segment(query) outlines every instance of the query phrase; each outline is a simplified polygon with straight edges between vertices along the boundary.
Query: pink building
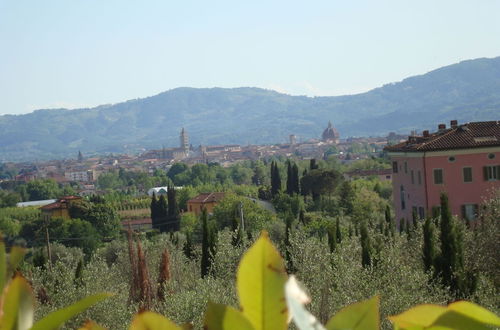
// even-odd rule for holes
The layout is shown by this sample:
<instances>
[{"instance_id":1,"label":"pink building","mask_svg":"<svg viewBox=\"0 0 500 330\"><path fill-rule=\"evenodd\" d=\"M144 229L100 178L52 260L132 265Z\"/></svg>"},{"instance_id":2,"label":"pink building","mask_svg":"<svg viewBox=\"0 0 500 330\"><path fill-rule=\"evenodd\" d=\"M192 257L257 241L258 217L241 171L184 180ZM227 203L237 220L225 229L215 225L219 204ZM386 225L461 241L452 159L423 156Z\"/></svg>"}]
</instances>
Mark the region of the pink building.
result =
<instances>
[{"instance_id":1,"label":"pink building","mask_svg":"<svg viewBox=\"0 0 500 330\"><path fill-rule=\"evenodd\" d=\"M384 149L390 157L392 162L393 201L397 220L404 219L411 220L414 211L420 219L432 212L433 208L440 206L440 192L447 192L452 214L469 219L474 219L478 211L478 205L494 191L500 188L500 121L476 122L459 125L453 120L449 129L443 124L438 125L438 131L430 134L429 131L424 131L422 136L410 136L407 141L392 146L388 146Z\"/></svg>"}]
</instances>

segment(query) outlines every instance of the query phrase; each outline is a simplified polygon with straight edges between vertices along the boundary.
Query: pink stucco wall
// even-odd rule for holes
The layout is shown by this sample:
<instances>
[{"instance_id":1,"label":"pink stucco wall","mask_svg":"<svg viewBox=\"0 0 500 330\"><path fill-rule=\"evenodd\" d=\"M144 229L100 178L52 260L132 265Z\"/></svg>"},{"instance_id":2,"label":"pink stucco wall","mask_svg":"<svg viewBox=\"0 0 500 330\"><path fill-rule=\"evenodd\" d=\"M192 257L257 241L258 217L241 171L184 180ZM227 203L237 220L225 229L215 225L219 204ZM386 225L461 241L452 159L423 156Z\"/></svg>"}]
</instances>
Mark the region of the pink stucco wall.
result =
<instances>
[{"instance_id":1,"label":"pink stucco wall","mask_svg":"<svg viewBox=\"0 0 500 330\"><path fill-rule=\"evenodd\" d=\"M453 215L461 216L461 206L465 204L482 204L484 198L488 197L494 189L500 189L500 180L492 181L485 181L483 174L483 167L489 165L500 165L500 152L495 152L495 159L488 159L488 153L466 154L460 154L454 155L455 161L450 163L449 156L426 157L426 166L428 182L428 194L429 208L440 205L440 193L445 191L448 195L451 211ZM433 183L433 168L443 168L444 183L440 186ZM466 183L463 179L463 167L472 167L472 182Z\"/></svg>"},{"instance_id":2,"label":"pink stucco wall","mask_svg":"<svg viewBox=\"0 0 500 330\"><path fill-rule=\"evenodd\" d=\"M498 147L496 150L482 153L465 153L459 150L445 155L429 152L418 157L410 157L417 154L408 153L409 156L391 156L391 161L398 161L398 173L393 173L393 197L396 216L396 220L403 218L412 220L412 206L424 207L426 215L430 213L433 206L440 206L440 193L445 191L448 195L452 214L461 216L461 207L465 204L481 204L484 198L489 196L496 189L500 189L500 180L492 181L485 181L483 175L483 167L489 165L500 165L500 151ZM443 184L434 184L433 170L438 168L443 169ZM463 179L463 167L472 167L472 182L466 184ZM401 186L405 187L406 209L401 209ZM418 174L420 170L422 183L418 185ZM411 180L411 173L412 169L414 173L414 184ZM487 158L490 153L495 155L494 159ZM448 157L455 156L455 161L451 162ZM405 172L404 163L407 162L407 171Z\"/></svg>"},{"instance_id":3,"label":"pink stucco wall","mask_svg":"<svg viewBox=\"0 0 500 330\"><path fill-rule=\"evenodd\" d=\"M426 208L425 189L425 183L423 158L405 157L395 157L391 160L398 162L398 173L393 173L393 197L396 214L396 219L398 222L401 218L412 219L412 207L422 207ZM405 205L405 210L402 209L401 196L401 187L404 187ZM411 174L413 170L414 179L412 184ZM419 184L418 177L419 171L421 179ZM406 172L405 169L405 161L406 163Z\"/></svg>"}]
</instances>

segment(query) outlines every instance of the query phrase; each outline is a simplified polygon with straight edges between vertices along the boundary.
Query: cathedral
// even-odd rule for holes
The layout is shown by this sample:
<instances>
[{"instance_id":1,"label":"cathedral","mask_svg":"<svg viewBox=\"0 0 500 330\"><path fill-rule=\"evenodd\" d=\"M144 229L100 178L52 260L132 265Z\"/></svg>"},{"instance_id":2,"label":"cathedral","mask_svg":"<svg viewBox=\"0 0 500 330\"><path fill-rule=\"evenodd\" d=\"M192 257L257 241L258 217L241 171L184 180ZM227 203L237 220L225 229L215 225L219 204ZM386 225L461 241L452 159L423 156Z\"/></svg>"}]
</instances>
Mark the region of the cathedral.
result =
<instances>
[{"instance_id":1,"label":"cathedral","mask_svg":"<svg viewBox=\"0 0 500 330\"><path fill-rule=\"evenodd\" d=\"M329 121L328 126L323 132L322 137L322 141L327 142L338 144L339 142L339 133L336 128L332 126L331 121Z\"/></svg>"}]
</instances>

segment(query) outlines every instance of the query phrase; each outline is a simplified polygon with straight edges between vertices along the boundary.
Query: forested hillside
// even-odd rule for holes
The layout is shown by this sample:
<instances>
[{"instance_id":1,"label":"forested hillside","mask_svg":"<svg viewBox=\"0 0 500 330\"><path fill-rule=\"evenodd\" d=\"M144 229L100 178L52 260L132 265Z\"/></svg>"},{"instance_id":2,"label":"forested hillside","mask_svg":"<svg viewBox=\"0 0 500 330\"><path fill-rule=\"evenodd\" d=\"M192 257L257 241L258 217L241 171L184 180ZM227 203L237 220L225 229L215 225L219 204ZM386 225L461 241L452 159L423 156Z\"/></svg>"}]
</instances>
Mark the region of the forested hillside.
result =
<instances>
[{"instance_id":1,"label":"forested hillside","mask_svg":"<svg viewBox=\"0 0 500 330\"><path fill-rule=\"evenodd\" d=\"M40 110L24 115L0 115L0 160L45 159L73 155L79 150L88 153L133 152L146 148L159 148L163 145L176 147L181 126L186 128L193 144L255 143L259 144L284 142L287 136L292 133L303 139L320 136L329 119L338 128L342 137L384 135L391 131L406 133L413 129L434 129L438 123L456 119L460 122L498 119L500 104L500 57L492 59L479 59L466 61L438 69L423 75L409 78L397 83L388 84L365 93L355 95L331 97L319 97L293 96L259 88L209 89L178 88L150 97L88 109L67 110L63 109Z\"/></svg>"}]
</instances>

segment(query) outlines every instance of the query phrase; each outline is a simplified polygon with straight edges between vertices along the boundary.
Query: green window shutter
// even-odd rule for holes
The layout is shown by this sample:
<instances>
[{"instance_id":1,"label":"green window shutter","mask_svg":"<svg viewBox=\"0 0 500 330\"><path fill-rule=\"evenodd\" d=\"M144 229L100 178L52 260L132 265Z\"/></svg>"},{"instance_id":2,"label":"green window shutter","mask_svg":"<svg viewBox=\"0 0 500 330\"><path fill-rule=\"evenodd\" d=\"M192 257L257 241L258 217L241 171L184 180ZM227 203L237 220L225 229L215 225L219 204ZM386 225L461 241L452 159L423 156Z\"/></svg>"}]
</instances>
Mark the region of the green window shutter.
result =
<instances>
[{"instance_id":1,"label":"green window shutter","mask_svg":"<svg viewBox=\"0 0 500 330\"><path fill-rule=\"evenodd\" d=\"M466 219L466 207L465 205L461 205L461 210L462 218L465 219Z\"/></svg>"},{"instance_id":2,"label":"green window shutter","mask_svg":"<svg viewBox=\"0 0 500 330\"><path fill-rule=\"evenodd\" d=\"M476 220L479 214L479 209L477 204L474 204L474 212L475 218Z\"/></svg>"},{"instance_id":3,"label":"green window shutter","mask_svg":"<svg viewBox=\"0 0 500 330\"><path fill-rule=\"evenodd\" d=\"M488 179L488 167L486 166L484 166L483 169L484 180L487 181Z\"/></svg>"},{"instance_id":4,"label":"green window shutter","mask_svg":"<svg viewBox=\"0 0 500 330\"><path fill-rule=\"evenodd\" d=\"M496 179L499 180L500 180L500 165L497 165L496 168Z\"/></svg>"}]
</instances>

